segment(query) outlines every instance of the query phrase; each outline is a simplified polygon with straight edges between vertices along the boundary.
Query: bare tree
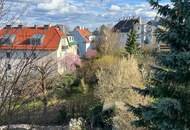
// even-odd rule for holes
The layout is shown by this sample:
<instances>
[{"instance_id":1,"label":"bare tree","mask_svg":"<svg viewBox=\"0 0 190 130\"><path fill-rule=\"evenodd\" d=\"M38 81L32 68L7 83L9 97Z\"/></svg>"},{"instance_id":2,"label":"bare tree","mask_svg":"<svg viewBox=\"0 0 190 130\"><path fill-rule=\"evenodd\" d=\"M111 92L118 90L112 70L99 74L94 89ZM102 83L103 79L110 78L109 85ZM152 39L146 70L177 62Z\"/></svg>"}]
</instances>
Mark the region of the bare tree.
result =
<instances>
[{"instance_id":1,"label":"bare tree","mask_svg":"<svg viewBox=\"0 0 190 130\"><path fill-rule=\"evenodd\" d=\"M34 67L36 68L34 68L36 72L34 76L36 77L35 80L35 87L37 87L39 93L42 98L43 106L44 106L43 109L43 117L47 116L46 113L47 115L48 99L48 89L51 89L52 87L53 82L54 84L54 79L56 76L56 62L52 59L50 59L46 61L43 61L39 64Z\"/></svg>"},{"instance_id":2,"label":"bare tree","mask_svg":"<svg viewBox=\"0 0 190 130\"><path fill-rule=\"evenodd\" d=\"M39 66L36 64L39 60L42 57L36 53L36 46L35 46L30 50L25 50L23 53L13 49L12 49L10 45L10 49L1 49L0 52L0 123L7 123L9 124L12 119L16 117L13 116L18 113L24 106L25 105L33 99L37 97L39 93L39 89L33 86L37 85L35 80L32 78L36 77L37 72L41 70ZM0 21L1 19L0 25L3 25L8 24L10 27L15 24L26 11L29 5L20 8L21 13L20 11L17 15L12 15L11 9L13 8L14 4L11 4L11 1L4 0L0 0ZM7 29L5 33L9 34L11 29ZM17 29L16 28L15 32L10 32L12 33L16 33ZM45 89L44 89L43 93L46 93ZM34 71L34 68L38 68L36 69ZM16 53L19 52L19 54Z\"/></svg>"},{"instance_id":3,"label":"bare tree","mask_svg":"<svg viewBox=\"0 0 190 130\"><path fill-rule=\"evenodd\" d=\"M95 41L94 42L95 45L99 53L104 55L107 54L112 54L118 51L118 50L120 46L119 45L119 36L117 32L113 32L112 29L103 25L102 25L99 30L99 33Z\"/></svg>"},{"instance_id":4,"label":"bare tree","mask_svg":"<svg viewBox=\"0 0 190 130\"><path fill-rule=\"evenodd\" d=\"M31 91L27 91L25 90L30 89L30 83L32 79L29 77L29 73L31 73L32 68L34 65L35 58L27 58L19 59L19 61L15 60L11 60L15 58L4 58L2 55L0 62L1 67L0 68L0 73L1 71L0 78L0 117L2 117L1 119L11 120L13 113L20 108L20 106L24 104L27 100L33 96L35 94ZM18 104L20 104L19 106L18 108Z\"/></svg>"}]
</instances>

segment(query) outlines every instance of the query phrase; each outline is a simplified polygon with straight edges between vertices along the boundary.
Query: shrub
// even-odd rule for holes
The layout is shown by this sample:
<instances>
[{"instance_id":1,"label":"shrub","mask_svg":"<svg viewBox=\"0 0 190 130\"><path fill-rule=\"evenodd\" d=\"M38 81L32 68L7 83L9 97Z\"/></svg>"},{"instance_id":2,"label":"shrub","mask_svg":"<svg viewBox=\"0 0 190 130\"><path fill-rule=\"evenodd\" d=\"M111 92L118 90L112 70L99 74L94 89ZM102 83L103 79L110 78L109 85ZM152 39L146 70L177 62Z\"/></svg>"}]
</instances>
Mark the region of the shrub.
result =
<instances>
[{"instance_id":1,"label":"shrub","mask_svg":"<svg viewBox=\"0 0 190 130\"><path fill-rule=\"evenodd\" d=\"M139 87L143 86L143 81L142 76L138 68L138 64L136 59L134 57L124 58L117 57L111 56L103 56L103 57L97 60L97 65L98 63L100 69L99 70L96 74L98 81L97 87L95 89L95 93L97 97L101 99L104 104L104 105L109 104L114 104L114 105L116 109L115 117L113 118L114 124L115 125L117 125L117 128L120 129L124 128L133 129L131 125L130 126L130 121L134 119L134 117L130 112L126 112L127 107L126 109L125 105L122 106L118 105L118 102L124 103L122 104L128 103L136 105L139 103L146 102L146 99L144 102L142 97L132 90L132 85L139 86ZM120 107L122 107L125 109L120 109Z\"/></svg>"},{"instance_id":2,"label":"shrub","mask_svg":"<svg viewBox=\"0 0 190 130\"><path fill-rule=\"evenodd\" d=\"M132 95L133 98L133 93L130 88L131 88L131 85L140 86L144 85L143 84L143 82L141 74L138 68L138 64L136 60L132 57L127 58L129 59L116 57L110 56L105 56L103 57L97 61L97 63L99 66L100 70L98 71L96 75L98 79L98 83L96 91L97 96L101 98L103 101L108 102L122 101L127 98L130 99ZM128 99L127 103L129 101Z\"/></svg>"},{"instance_id":3,"label":"shrub","mask_svg":"<svg viewBox=\"0 0 190 130\"><path fill-rule=\"evenodd\" d=\"M71 53L67 53L63 58L59 59L58 58L59 63L62 63L60 64L65 65L68 72L72 72L76 70L77 66L80 66L81 65L81 61L79 56L77 55L75 55Z\"/></svg>"}]
</instances>

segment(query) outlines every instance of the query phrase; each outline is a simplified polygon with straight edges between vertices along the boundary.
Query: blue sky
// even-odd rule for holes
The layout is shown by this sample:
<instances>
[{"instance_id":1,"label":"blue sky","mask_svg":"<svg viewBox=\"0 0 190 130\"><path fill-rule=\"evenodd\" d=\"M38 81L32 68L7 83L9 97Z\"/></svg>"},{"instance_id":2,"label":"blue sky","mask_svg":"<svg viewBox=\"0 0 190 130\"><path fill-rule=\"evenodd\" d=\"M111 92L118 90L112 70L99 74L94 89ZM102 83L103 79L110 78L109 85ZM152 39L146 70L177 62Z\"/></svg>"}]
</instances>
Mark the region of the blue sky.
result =
<instances>
[{"instance_id":1,"label":"blue sky","mask_svg":"<svg viewBox=\"0 0 190 130\"><path fill-rule=\"evenodd\" d=\"M99 26L103 24L112 24L116 23L119 19L123 17L134 16L141 16L144 20L152 19L156 15L156 11L152 10L147 1L145 0L8 0L6 6L10 15L4 19L10 20L7 22L12 22L10 19L13 15L16 20L15 24L20 24L20 23L28 25L41 24L39 25L48 24L63 24L68 26L72 28L78 25L88 27L94 29ZM167 3L167 0L162 0L163 3Z\"/></svg>"}]
</instances>

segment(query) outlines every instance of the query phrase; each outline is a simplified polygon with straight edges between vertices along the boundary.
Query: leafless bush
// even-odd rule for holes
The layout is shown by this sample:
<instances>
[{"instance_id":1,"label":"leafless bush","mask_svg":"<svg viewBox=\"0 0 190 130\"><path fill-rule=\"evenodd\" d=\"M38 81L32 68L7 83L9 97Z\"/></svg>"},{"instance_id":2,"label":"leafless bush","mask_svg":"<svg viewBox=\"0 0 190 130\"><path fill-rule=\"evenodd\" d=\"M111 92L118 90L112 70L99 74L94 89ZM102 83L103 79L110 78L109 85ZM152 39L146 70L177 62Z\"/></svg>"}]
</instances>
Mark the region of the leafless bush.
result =
<instances>
[{"instance_id":1,"label":"leafless bush","mask_svg":"<svg viewBox=\"0 0 190 130\"><path fill-rule=\"evenodd\" d=\"M103 59L102 62L102 64L106 64L107 65L100 65L102 66L100 70L98 71L97 76L98 80L97 93L103 100L103 101L108 102L122 101L123 102L127 101L129 104L129 102L133 96L135 100L136 99L133 95L133 93L130 88L131 88L131 85L142 86L143 86L143 82L142 77L138 68L138 64L136 60L135 59L131 57L128 59L124 58L120 58L111 56L107 56L104 61ZM111 60L107 61L106 60L110 59Z\"/></svg>"},{"instance_id":2,"label":"leafless bush","mask_svg":"<svg viewBox=\"0 0 190 130\"><path fill-rule=\"evenodd\" d=\"M119 129L124 130L127 128L128 130L132 130L134 128L130 125L130 121L135 118L134 117L131 113L127 112L127 108L125 107L125 103L136 105L140 103L146 102L146 100L131 89L132 84L133 85L137 86L142 87L144 83L143 82L142 76L138 68L138 64L136 60L132 57L127 58L129 59L124 58L120 58L111 56L106 56L99 60L98 62L100 66L100 70L97 73L98 83L96 91L96 96L98 96L104 103L106 107L106 104L113 104L119 109L116 109L116 115L113 120L115 125L119 128Z\"/></svg>"},{"instance_id":3,"label":"leafless bush","mask_svg":"<svg viewBox=\"0 0 190 130\"><path fill-rule=\"evenodd\" d=\"M117 32L113 32L111 28L105 26L101 26L100 30L99 31L99 35L95 41L95 43L94 41L96 47L98 51L101 55L112 54L116 53L118 51L119 47L120 47L118 42L119 40L119 34Z\"/></svg>"},{"instance_id":4,"label":"leafless bush","mask_svg":"<svg viewBox=\"0 0 190 130\"><path fill-rule=\"evenodd\" d=\"M32 80L33 79L34 86L32 87L37 88L35 89L39 91L38 92L37 94L42 97L43 107L43 116L45 117L47 113L48 101L48 90L51 90L55 80L54 80L56 77L57 72L56 74L57 67L56 66L56 61L52 59L47 59L47 61L43 61L34 66L34 73L32 73L33 76Z\"/></svg>"},{"instance_id":5,"label":"leafless bush","mask_svg":"<svg viewBox=\"0 0 190 130\"><path fill-rule=\"evenodd\" d=\"M12 60L12 58L7 58L7 59L2 57L0 61L0 66L1 64L0 70L1 74L0 75L0 117L3 117L2 120L5 118L10 118L13 114L19 107L17 106L20 106L26 102L24 101L26 101L34 95L33 91L27 91L25 90L30 89L30 86L29 88L32 79L29 76L29 72L30 74L33 66L34 66L33 62L34 64L35 59L31 58L22 59L18 61L19 60Z\"/></svg>"}]
</instances>

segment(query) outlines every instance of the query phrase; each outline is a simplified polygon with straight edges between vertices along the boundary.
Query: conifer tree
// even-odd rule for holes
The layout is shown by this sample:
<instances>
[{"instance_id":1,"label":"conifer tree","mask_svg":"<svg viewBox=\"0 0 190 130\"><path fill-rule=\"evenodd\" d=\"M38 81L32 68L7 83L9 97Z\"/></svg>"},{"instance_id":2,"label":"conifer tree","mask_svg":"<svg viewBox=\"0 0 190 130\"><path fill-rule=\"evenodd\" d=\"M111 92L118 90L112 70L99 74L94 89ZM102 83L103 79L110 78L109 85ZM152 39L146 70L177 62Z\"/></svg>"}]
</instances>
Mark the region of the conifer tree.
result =
<instances>
[{"instance_id":1,"label":"conifer tree","mask_svg":"<svg viewBox=\"0 0 190 130\"><path fill-rule=\"evenodd\" d=\"M160 21L161 28L157 32L158 39L170 45L171 49L169 53L165 54L161 54L158 65L153 67L155 71L151 84L148 84L145 89L141 89L133 88L141 94L146 96L150 96L154 98L154 101L148 105L144 106L141 105L137 107L131 106L131 110L138 118L138 120L134 121L133 124L138 127L144 127L150 130L190 130L190 0L170 0L171 5L162 5L156 0L150 0L150 3L153 8L158 10L158 14L161 16Z\"/></svg>"},{"instance_id":2,"label":"conifer tree","mask_svg":"<svg viewBox=\"0 0 190 130\"><path fill-rule=\"evenodd\" d=\"M134 29L131 29L133 30L129 30L131 31L129 32L127 41L125 47L126 52L124 53L128 54L133 55L137 54L138 50L137 40L136 42L137 37L136 33Z\"/></svg>"}]
</instances>

